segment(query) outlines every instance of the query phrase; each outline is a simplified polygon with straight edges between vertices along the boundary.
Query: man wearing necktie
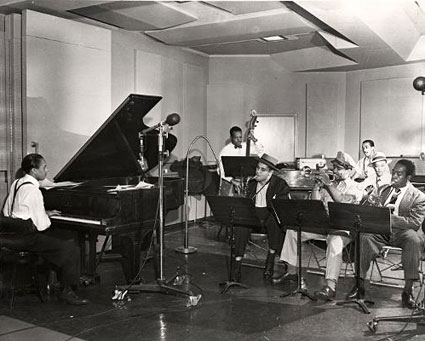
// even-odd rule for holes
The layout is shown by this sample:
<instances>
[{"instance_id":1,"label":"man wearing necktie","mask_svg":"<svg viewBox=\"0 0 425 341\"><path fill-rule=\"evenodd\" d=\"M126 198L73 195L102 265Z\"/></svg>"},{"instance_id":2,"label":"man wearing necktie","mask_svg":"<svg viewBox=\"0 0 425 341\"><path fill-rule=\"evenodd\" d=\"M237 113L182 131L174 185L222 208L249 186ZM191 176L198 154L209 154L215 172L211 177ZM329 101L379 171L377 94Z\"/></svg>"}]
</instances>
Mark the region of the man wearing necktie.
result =
<instances>
[{"instance_id":1,"label":"man wearing necktie","mask_svg":"<svg viewBox=\"0 0 425 341\"><path fill-rule=\"evenodd\" d=\"M242 129L237 126L233 126L230 130L230 143L225 146L221 151L219 156L220 164L220 172L222 179L222 186L221 195L232 195L240 192L241 186L240 180L232 177L226 177L225 174L222 162L222 156L246 156L246 142L243 142L243 138ZM264 148L257 140L256 142L252 141L251 146L251 151L250 155L262 157L261 156L264 152Z\"/></svg>"},{"instance_id":2,"label":"man wearing necktie","mask_svg":"<svg viewBox=\"0 0 425 341\"><path fill-rule=\"evenodd\" d=\"M422 229L422 223L425 217L425 194L416 188L410 183L410 178L415 174L415 165L409 160L401 159L394 167L392 171L392 184L384 187L379 192L380 205L391 208L391 235L383 235L363 233L360 237L360 283L359 287L354 287L347 296L347 299L356 298L358 293L360 298L364 298L365 292L364 279L369 268L372 260L378 256L383 246L388 245L402 248L402 254L401 259L404 272L405 285L402 294L402 306L411 309L415 306L412 292L413 282L419 279L418 269L421 255L424 244L424 233Z\"/></svg>"}]
</instances>

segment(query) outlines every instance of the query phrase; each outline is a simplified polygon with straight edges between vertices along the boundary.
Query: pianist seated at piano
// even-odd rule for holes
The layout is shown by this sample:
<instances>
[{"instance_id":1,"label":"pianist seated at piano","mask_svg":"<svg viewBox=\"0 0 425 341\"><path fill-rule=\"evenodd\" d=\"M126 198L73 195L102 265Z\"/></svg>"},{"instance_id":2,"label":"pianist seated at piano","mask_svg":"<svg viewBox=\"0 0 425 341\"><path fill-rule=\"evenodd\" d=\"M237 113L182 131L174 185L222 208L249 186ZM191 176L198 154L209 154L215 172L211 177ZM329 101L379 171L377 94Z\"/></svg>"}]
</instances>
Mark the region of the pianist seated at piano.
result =
<instances>
[{"instance_id":1,"label":"pianist seated at piano","mask_svg":"<svg viewBox=\"0 0 425 341\"><path fill-rule=\"evenodd\" d=\"M19 178L13 182L4 206L3 211L4 216L33 222L34 232L10 234L7 238L11 241L9 248L15 248L19 251L27 251L35 253L39 255L47 261L57 267L59 276L61 283L61 291L59 294L59 299L67 304L76 305L85 305L89 301L81 298L73 291L78 288L80 272L80 253L77 247L73 241L60 239L52 235L50 218L50 216L59 214L59 211L45 211L43 196L40 190L40 186L39 182L45 179L47 174L47 164L43 157L39 154L29 154L22 159L21 167L25 174L23 177Z\"/></svg>"}]
</instances>

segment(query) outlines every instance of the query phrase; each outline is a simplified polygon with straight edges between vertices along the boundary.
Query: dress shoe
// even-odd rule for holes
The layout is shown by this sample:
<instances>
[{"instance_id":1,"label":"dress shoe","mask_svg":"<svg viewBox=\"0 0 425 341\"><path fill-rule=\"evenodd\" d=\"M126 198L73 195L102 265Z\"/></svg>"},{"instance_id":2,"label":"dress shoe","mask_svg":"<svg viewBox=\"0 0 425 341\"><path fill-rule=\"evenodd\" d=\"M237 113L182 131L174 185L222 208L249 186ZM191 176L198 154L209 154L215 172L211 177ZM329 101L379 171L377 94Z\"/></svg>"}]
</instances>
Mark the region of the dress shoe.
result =
<instances>
[{"instance_id":1,"label":"dress shoe","mask_svg":"<svg viewBox=\"0 0 425 341\"><path fill-rule=\"evenodd\" d=\"M300 289L307 292L308 290L307 284L306 280L302 277L301 278Z\"/></svg>"},{"instance_id":2,"label":"dress shoe","mask_svg":"<svg viewBox=\"0 0 425 341\"><path fill-rule=\"evenodd\" d=\"M85 305L89 303L90 302L86 299L83 299L78 296L73 290L68 290L70 291L62 291L59 296L60 300L61 300L68 304L73 305Z\"/></svg>"},{"instance_id":3,"label":"dress shoe","mask_svg":"<svg viewBox=\"0 0 425 341\"><path fill-rule=\"evenodd\" d=\"M279 284L291 281L297 281L299 275L295 274L284 273L284 274L278 277L272 279L272 283L275 284Z\"/></svg>"},{"instance_id":4,"label":"dress shoe","mask_svg":"<svg viewBox=\"0 0 425 341\"><path fill-rule=\"evenodd\" d=\"M361 286L354 286L351 290L346 296L346 300L363 299L364 299L365 295L365 290L364 286L360 285Z\"/></svg>"},{"instance_id":5,"label":"dress shoe","mask_svg":"<svg viewBox=\"0 0 425 341\"><path fill-rule=\"evenodd\" d=\"M411 292L403 291L402 294L402 306L403 308L414 309L416 308L416 305L415 300Z\"/></svg>"},{"instance_id":6,"label":"dress shoe","mask_svg":"<svg viewBox=\"0 0 425 341\"><path fill-rule=\"evenodd\" d=\"M322 287L320 291L316 291L314 295L316 299L320 300L329 301L333 301L335 297L336 292L331 288L328 286L326 285Z\"/></svg>"}]
</instances>

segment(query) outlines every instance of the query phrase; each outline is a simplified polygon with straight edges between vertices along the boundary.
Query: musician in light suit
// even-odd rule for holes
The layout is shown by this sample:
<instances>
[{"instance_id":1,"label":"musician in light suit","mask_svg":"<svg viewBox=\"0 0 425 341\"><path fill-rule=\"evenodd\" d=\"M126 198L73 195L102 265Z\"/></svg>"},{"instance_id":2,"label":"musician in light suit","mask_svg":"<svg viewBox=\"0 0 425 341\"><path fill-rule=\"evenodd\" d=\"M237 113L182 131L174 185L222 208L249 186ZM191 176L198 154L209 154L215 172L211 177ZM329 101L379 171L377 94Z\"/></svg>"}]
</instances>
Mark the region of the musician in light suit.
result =
<instances>
[{"instance_id":1,"label":"musician in light suit","mask_svg":"<svg viewBox=\"0 0 425 341\"><path fill-rule=\"evenodd\" d=\"M419 278L418 268L424 244L424 233L422 229L422 223L425 217L425 194L418 190L410 182L410 178L415 174L415 166L411 161L403 159L396 163L392 171L392 184L381 189L379 195L381 205L388 207L392 210L391 217L391 226L392 230L390 236L364 233L360 238L360 282L359 287L355 286L347 296L347 299L352 299L358 297L363 298L365 294L364 279L369 268L372 260L378 256L384 244L402 248L402 255L401 259L404 272L405 285L402 294L402 306L412 309L414 308L414 302L412 292L413 282Z\"/></svg>"},{"instance_id":2,"label":"musician in light suit","mask_svg":"<svg viewBox=\"0 0 425 341\"><path fill-rule=\"evenodd\" d=\"M263 154L257 164L255 177L250 180L247 186L247 192L246 196L254 201L256 213L262 223L267 230L268 244L269 248L263 275L264 279L271 282L273 275L275 256L280 253L285 235L276 218L271 207L272 199L290 199L290 189L286 181L273 174L273 170L277 170L276 165L279 161L267 154ZM241 278L241 263L251 232L249 228L238 226L234 226L235 246L235 257L233 269L232 279L239 282Z\"/></svg>"}]
</instances>

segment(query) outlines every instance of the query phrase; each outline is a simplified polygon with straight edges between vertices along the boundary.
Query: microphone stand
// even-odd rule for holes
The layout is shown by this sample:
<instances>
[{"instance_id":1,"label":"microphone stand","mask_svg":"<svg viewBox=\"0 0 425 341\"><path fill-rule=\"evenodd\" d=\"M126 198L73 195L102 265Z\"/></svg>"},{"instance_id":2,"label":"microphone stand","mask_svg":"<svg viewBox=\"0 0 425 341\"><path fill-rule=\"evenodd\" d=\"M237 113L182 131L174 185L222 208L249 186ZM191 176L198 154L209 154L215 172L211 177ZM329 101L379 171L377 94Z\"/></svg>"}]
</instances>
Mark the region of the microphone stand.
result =
<instances>
[{"instance_id":1,"label":"microphone stand","mask_svg":"<svg viewBox=\"0 0 425 341\"><path fill-rule=\"evenodd\" d=\"M154 228L154 235L156 240L159 245L159 254L158 265L159 271L157 275L156 283L152 284L148 284L130 285L126 287L122 286L118 286L117 289L123 291L122 299L128 291L137 293L146 292L154 292L184 296L188 298L186 305L187 307L196 306L201 298L201 294L195 295L190 291L185 291L174 286L172 283L177 281L179 274L167 281L164 275L164 179L163 168L166 152L164 152L164 136L168 136L169 125L161 123L159 126L158 141L158 170L159 174L158 178L159 196L159 222L158 233Z\"/></svg>"},{"instance_id":2,"label":"microphone stand","mask_svg":"<svg viewBox=\"0 0 425 341\"><path fill-rule=\"evenodd\" d=\"M197 250L195 247L189 246L188 227L188 201L189 191L188 187L189 179L189 155L191 150L193 146L199 139L203 139L206 141L212 152L216 161L216 163L220 173L220 169L218 159L210 143L206 137L201 135L195 137L190 144L186 154L186 172L185 187L184 206L185 228L184 245L176 248L175 251L181 253L186 254L190 254L196 252ZM220 186L221 184L221 175L219 173L220 179Z\"/></svg>"}]
</instances>

